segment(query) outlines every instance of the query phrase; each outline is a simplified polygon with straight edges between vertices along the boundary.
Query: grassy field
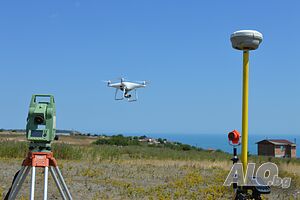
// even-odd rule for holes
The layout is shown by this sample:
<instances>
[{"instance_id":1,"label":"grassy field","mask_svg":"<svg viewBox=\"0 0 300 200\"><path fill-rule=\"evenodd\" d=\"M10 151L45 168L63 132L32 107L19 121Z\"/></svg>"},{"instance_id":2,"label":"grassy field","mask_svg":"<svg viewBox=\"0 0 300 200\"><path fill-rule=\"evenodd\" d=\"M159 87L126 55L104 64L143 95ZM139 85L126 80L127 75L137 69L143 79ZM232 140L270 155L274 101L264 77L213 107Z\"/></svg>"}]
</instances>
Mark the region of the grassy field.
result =
<instances>
[{"instance_id":1,"label":"grassy field","mask_svg":"<svg viewBox=\"0 0 300 200\"><path fill-rule=\"evenodd\" d=\"M145 145L127 146L96 145L92 144L95 138L88 138L84 136L78 136L70 137L66 136L60 142L53 143L53 150L62 172L69 187L74 199L231 199L233 195L231 188L222 186L225 179L232 165L230 160L231 155L219 151L191 150L185 151L168 148L149 146ZM26 155L28 147L27 142L17 139L12 141L13 136L9 137L1 135L0 140L0 199L2 199L10 186L14 175L20 167L22 160ZM249 160L258 163L269 161L278 163L280 168L280 177L292 177L292 185L289 189L272 188L272 194L264 196L264 199L300 199L300 167L299 160L294 159L290 160L273 159L254 156L250 156ZM49 199L60 199L58 192L51 177L49 180ZM42 172L40 169L37 174L37 181L36 185L37 193L37 199L41 199L42 189ZM19 197L22 199L28 199L29 191L29 178L27 178ZM81 144L73 141L86 140Z\"/></svg>"}]
</instances>

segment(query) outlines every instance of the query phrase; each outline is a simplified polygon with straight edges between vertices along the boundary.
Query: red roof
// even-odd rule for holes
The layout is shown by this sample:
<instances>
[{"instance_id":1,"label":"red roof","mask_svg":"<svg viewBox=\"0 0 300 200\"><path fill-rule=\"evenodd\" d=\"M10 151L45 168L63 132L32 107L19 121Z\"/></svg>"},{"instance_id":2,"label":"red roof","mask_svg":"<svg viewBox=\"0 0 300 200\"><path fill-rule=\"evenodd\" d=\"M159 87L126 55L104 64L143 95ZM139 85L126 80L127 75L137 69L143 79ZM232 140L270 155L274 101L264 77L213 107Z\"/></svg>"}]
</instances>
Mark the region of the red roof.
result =
<instances>
[{"instance_id":1,"label":"red roof","mask_svg":"<svg viewBox=\"0 0 300 200\"><path fill-rule=\"evenodd\" d=\"M281 145L296 145L288 140L282 139L266 139L258 142L256 143L266 142L266 141L274 144Z\"/></svg>"},{"instance_id":2,"label":"red roof","mask_svg":"<svg viewBox=\"0 0 300 200\"><path fill-rule=\"evenodd\" d=\"M279 143L294 144L293 143L287 140L283 139L272 139L268 141L272 142Z\"/></svg>"}]
</instances>

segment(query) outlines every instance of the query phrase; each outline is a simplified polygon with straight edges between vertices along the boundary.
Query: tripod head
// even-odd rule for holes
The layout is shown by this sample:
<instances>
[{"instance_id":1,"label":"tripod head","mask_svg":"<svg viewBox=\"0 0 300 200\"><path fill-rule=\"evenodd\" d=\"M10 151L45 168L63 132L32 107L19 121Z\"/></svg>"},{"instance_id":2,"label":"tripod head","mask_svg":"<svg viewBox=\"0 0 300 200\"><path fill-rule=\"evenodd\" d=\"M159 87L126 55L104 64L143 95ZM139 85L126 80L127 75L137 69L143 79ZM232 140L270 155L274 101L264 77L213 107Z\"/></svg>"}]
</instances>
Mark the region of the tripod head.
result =
<instances>
[{"instance_id":1,"label":"tripod head","mask_svg":"<svg viewBox=\"0 0 300 200\"><path fill-rule=\"evenodd\" d=\"M55 139L56 127L56 111L54 98L52 95L44 94L38 94L36 95L32 95L27 119L26 132L26 136L30 143L30 147L29 147L31 151L51 151L51 142Z\"/></svg>"}]
</instances>

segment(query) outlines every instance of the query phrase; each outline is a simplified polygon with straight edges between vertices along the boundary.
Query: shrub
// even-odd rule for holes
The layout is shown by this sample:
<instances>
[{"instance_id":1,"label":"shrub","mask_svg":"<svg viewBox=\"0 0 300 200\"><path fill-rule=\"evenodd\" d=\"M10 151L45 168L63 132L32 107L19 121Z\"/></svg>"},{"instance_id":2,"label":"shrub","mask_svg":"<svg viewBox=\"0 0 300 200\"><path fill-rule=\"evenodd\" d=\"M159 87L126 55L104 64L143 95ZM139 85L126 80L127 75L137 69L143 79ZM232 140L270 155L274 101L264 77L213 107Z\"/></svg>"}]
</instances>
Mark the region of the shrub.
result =
<instances>
[{"instance_id":1,"label":"shrub","mask_svg":"<svg viewBox=\"0 0 300 200\"><path fill-rule=\"evenodd\" d=\"M94 144L99 145L112 145L121 146L136 145L140 145L138 139L131 137L125 137L122 135L114 135L109 138L101 138L95 141Z\"/></svg>"}]
</instances>

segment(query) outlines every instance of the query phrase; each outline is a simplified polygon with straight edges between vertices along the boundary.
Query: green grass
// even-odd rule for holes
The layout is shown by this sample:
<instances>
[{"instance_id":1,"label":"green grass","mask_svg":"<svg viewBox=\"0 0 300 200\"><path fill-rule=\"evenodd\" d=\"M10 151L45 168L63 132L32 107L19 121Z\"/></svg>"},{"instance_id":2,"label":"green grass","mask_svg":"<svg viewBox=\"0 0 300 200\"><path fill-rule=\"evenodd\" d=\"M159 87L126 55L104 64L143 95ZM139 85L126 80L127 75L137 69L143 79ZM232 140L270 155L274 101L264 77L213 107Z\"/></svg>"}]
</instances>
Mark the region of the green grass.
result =
<instances>
[{"instance_id":1,"label":"green grass","mask_svg":"<svg viewBox=\"0 0 300 200\"><path fill-rule=\"evenodd\" d=\"M52 145L54 154L57 159L76 160L116 160L125 158L139 159L182 160L203 160L218 161L229 160L233 155L219 151L210 151L199 149L183 150L170 148L166 146L138 145L123 146L109 145L97 145L93 144L88 146L74 145L59 143ZM24 158L28 151L28 142L0 141L0 158ZM260 164L267 162L273 162L277 164L300 164L300 159L287 159L258 156L251 155L249 158L249 162Z\"/></svg>"},{"instance_id":2,"label":"green grass","mask_svg":"<svg viewBox=\"0 0 300 200\"><path fill-rule=\"evenodd\" d=\"M223 152L217 151L194 150L194 149L187 151L172 149L165 147L159 147L143 145L129 146L99 145L93 145L85 146L65 144L52 144L54 154L57 159L82 160L114 160L122 158L143 159L156 159L187 160L213 160L211 161L219 160L223 160L230 159L230 155ZM5 158L24 158L28 151L28 143L26 142L0 141L0 157Z\"/></svg>"},{"instance_id":3,"label":"green grass","mask_svg":"<svg viewBox=\"0 0 300 200\"><path fill-rule=\"evenodd\" d=\"M27 142L23 142L5 141L1 141L0 144L0 157L5 158L18 158L25 157L27 153L26 153L28 149L28 145Z\"/></svg>"}]
</instances>

